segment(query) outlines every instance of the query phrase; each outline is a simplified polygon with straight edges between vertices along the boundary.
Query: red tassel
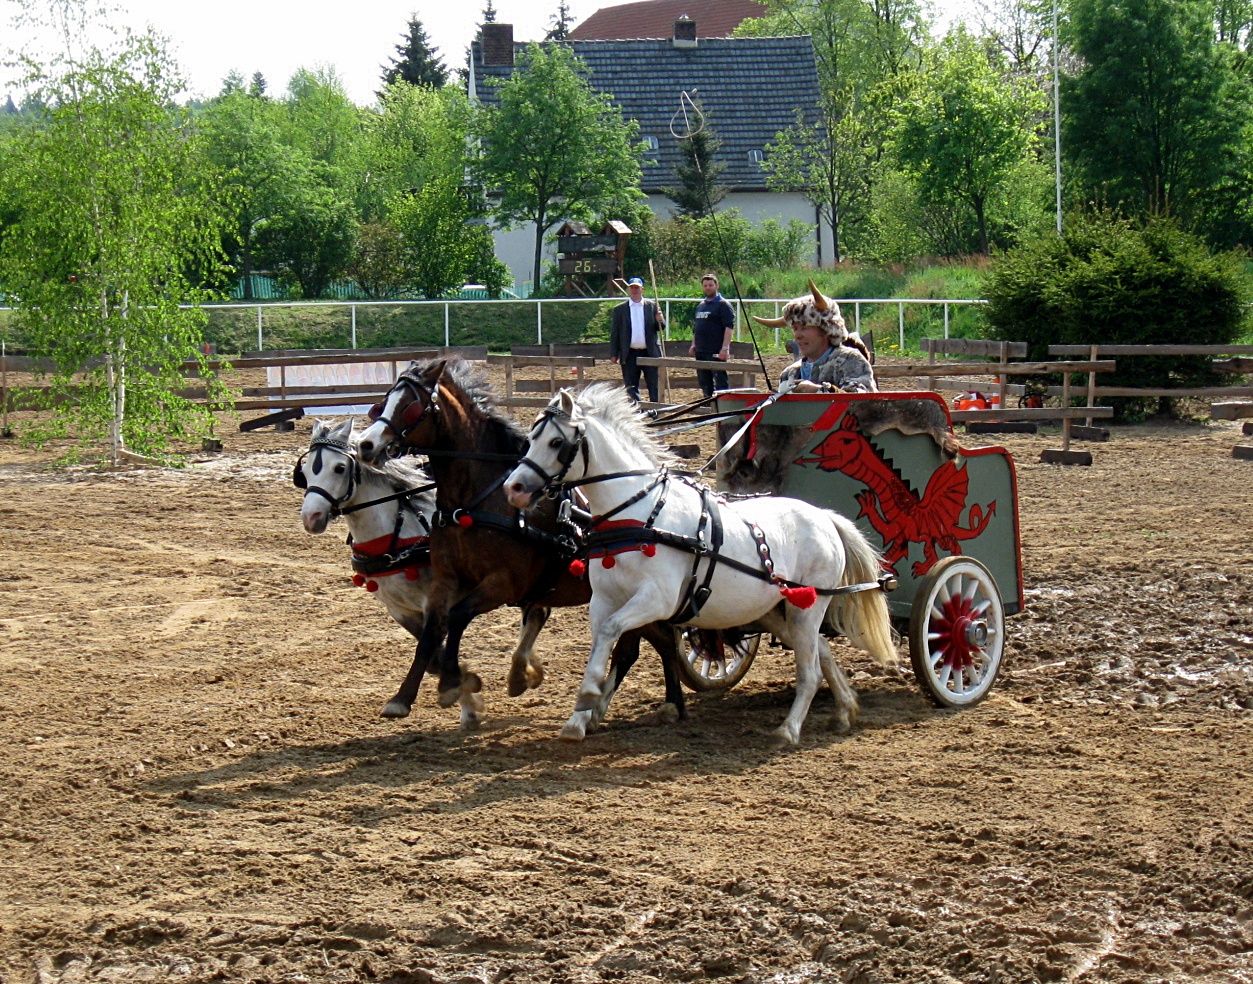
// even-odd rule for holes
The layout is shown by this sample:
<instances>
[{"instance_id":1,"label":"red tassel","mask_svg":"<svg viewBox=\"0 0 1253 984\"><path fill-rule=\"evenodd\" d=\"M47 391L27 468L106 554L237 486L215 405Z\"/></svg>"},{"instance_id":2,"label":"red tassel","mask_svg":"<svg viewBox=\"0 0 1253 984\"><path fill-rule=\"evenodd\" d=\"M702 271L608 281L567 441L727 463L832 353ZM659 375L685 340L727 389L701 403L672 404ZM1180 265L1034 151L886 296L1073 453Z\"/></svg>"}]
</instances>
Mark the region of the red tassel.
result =
<instances>
[{"instance_id":1,"label":"red tassel","mask_svg":"<svg viewBox=\"0 0 1253 984\"><path fill-rule=\"evenodd\" d=\"M605 555L602 560L602 566L606 569L612 569L616 564L616 560L614 556L610 555Z\"/></svg>"},{"instance_id":2,"label":"red tassel","mask_svg":"<svg viewBox=\"0 0 1253 984\"><path fill-rule=\"evenodd\" d=\"M373 593L378 591L379 587L378 583L373 580L367 580L365 586L367 592Z\"/></svg>"},{"instance_id":3,"label":"red tassel","mask_svg":"<svg viewBox=\"0 0 1253 984\"><path fill-rule=\"evenodd\" d=\"M418 568L407 568L405 571L405 576L407 580L414 581L418 579L420 575Z\"/></svg>"},{"instance_id":4,"label":"red tassel","mask_svg":"<svg viewBox=\"0 0 1253 984\"><path fill-rule=\"evenodd\" d=\"M786 601L798 608L807 609L813 606L817 599L817 590L811 586L780 588L781 594Z\"/></svg>"},{"instance_id":5,"label":"red tassel","mask_svg":"<svg viewBox=\"0 0 1253 984\"><path fill-rule=\"evenodd\" d=\"M569 573L576 578L582 578L586 572L586 565L584 561L576 559L569 564Z\"/></svg>"},{"instance_id":6,"label":"red tassel","mask_svg":"<svg viewBox=\"0 0 1253 984\"><path fill-rule=\"evenodd\" d=\"M474 520L472 516L468 515L461 515L457 521L458 525L463 528L469 528L473 526Z\"/></svg>"},{"instance_id":7,"label":"red tassel","mask_svg":"<svg viewBox=\"0 0 1253 984\"><path fill-rule=\"evenodd\" d=\"M650 558L656 555L656 545L651 543L646 543L641 546L640 550L643 555Z\"/></svg>"},{"instance_id":8,"label":"red tassel","mask_svg":"<svg viewBox=\"0 0 1253 984\"><path fill-rule=\"evenodd\" d=\"M363 587L366 582L365 576L359 573L355 573L351 579L353 584L358 587Z\"/></svg>"}]
</instances>

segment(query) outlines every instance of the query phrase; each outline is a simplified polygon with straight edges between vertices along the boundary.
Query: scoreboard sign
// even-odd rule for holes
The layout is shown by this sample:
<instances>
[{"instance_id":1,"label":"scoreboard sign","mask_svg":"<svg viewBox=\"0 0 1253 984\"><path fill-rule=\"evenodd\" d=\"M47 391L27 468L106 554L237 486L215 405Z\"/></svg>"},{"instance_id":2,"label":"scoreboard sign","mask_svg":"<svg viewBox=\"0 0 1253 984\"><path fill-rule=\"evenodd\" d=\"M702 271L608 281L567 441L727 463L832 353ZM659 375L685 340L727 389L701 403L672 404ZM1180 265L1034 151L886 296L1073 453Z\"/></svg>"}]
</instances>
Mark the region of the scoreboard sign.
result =
<instances>
[{"instance_id":1,"label":"scoreboard sign","mask_svg":"<svg viewBox=\"0 0 1253 984\"><path fill-rule=\"evenodd\" d=\"M618 261L614 256L600 257L565 258L559 259L559 272L564 275L579 276L598 274L613 275L617 273L618 267Z\"/></svg>"}]
</instances>

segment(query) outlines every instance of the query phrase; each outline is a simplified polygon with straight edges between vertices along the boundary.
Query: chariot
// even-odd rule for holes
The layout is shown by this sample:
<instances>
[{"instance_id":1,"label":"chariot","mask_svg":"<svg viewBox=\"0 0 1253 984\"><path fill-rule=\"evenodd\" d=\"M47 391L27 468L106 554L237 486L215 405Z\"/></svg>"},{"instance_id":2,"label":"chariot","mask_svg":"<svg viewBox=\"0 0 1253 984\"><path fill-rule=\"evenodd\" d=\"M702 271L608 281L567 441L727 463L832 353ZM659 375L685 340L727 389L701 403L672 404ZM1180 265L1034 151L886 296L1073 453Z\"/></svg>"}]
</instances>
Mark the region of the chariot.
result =
<instances>
[{"instance_id":1,"label":"chariot","mask_svg":"<svg viewBox=\"0 0 1253 984\"><path fill-rule=\"evenodd\" d=\"M729 494L777 494L801 499L852 518L881 550L896 587L887 597L896 629L908 637L912 667L923 693L939 706L963 709L987 697L1000 668L1005 642L1005 619L1024 607L1015 466L1009 452L999 447L957 449L945 401L933 393L791 394L780 396L730 391L719 396L718 412L734 411L719 424L720 443L732 442L718 459L718 489ZM725 690L741 680L752 664L761 636L748 625L741 631L684 630L686 648L678 667L685 684L695 691Z\"/></svg>"}]
</instances>

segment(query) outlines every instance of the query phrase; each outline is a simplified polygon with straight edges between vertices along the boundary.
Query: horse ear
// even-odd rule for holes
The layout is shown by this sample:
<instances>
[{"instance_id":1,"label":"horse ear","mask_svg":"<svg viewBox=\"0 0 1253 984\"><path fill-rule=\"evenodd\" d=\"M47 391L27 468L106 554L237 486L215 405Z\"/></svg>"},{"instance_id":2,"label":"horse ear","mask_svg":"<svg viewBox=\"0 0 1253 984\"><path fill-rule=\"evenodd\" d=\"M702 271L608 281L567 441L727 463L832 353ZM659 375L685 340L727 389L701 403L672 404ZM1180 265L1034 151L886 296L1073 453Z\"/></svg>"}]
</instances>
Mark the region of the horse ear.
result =
<instances>
[{"instance_id":1,"label":"horse ear","mask_svg":"<svg viewBox=\"0 0 1253 984\"><path fill-rule=\"evenodd\" d=\"M433 387L443 374L447 365L447 359L442 359L429 364L423 369L422 373L423 381Z\"/></svg>"},{"instance_id":2,"label":"horse ear","mask_svg":"<svg viewBox=\"0 0 1253 984\"><path fill-rule=\"evenodd\" d=\"M568 388L562 388L557 395L558 405L560 410L568 415L572 415L577 408L574 395Z\"/></svg>"},{"instance_id":3,"label":"horse ear","mask_svg":"<svg viewBox=\"0 0 1253 984\"><path fill-rule=\"evenodd\" d=\"M315 418L313 427L312 436L313 439L317 439L325 434L329 427L328 422L319 418Z\"/></svg>"},{"instance_id":4,"label":"horse ear","mask_svg":"<svg viewBox=\"0 0 1253 984\"><path fill-rule=\"evenodd\" d=\"M340 440L347 442L351 435L353 427L354 421L353 417L349 417L340 423L334 425L331 429L331 437Z\"/></svg>"}]
</instances>

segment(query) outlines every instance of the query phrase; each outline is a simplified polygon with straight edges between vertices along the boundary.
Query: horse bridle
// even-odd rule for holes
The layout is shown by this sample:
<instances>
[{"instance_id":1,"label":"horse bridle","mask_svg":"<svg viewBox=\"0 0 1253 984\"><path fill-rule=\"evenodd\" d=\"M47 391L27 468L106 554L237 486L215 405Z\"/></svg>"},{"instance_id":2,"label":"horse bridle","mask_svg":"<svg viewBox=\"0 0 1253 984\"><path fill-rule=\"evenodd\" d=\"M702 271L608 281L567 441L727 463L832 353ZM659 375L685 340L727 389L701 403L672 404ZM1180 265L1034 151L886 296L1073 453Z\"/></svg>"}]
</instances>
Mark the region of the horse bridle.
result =
<instances>
[{"instance_id":1,"label":"horse bridle","mask_svg":"<svg viewBox=\"0 0 1253 984\"><path fill-rule=\"evenodd\" d=\"M544 484L539 491L561 484L581 450L585 474L589 466L589 455L584 429L572 420L569 414L556 407L547 407L540 414L530 438L531 443L537 443L547 427L551 422L563 441L555 456L562 469L555 474L550 474L529 458L524 456L517 464L530 468L543 480ZM555 421L556 416L565 418L573 429L576 436L572 438L567 437Z\"/></svg>"},{"instance_id":2,"label":"horse bridle","mask_svg":"<svg viewBox=\"0 0 1253 984\"><path fill-rule=\"evenodd\" d=\"M353 496L361 478L360 463L349 442L329 437L321 437L311 441L309 448L298 459L293 469L292 480L294 487L304 490L305 498L310 494L320 495L330 503L332 516L341 515L341 506ZM344 495L337 497L318 486L309 484L303 472L303 465L309 454L324 447L330 448L342 453L352 461L352 468L348 476L348 488Z\"/></svg>"},{"instance_id":3,"label":"horse bridle","mask_svg":"<svg viewBox=\"0 0 1253 984\"><path fill-rule=\"evenodd\" d=\"M403 443L411 432L417 428L428 416L438 416L440 410L438 400L438 385L429 386L416 376L407 372L401 374L388 392L388 396L397 389L408 389L413 395L413 399L401 415L399 425L390 418L383 415L386 407L386 397L383 402L372 405L367 413L372 422L383 424L392 431L394 436L389 446L393 446ZM420 411L414 415L414 405L422 407Z\"/></svg>"}]
</instances>

